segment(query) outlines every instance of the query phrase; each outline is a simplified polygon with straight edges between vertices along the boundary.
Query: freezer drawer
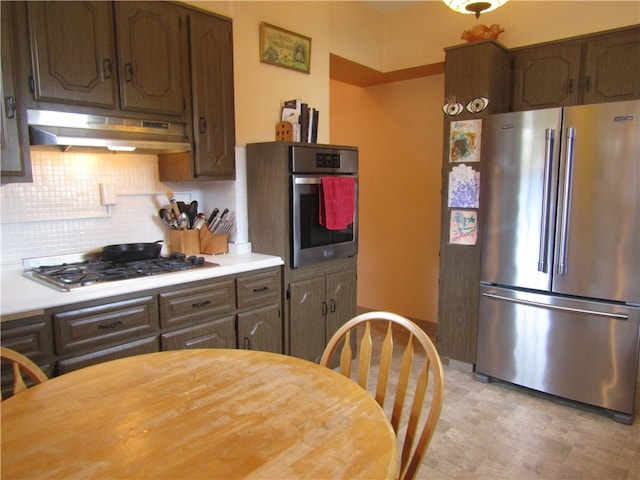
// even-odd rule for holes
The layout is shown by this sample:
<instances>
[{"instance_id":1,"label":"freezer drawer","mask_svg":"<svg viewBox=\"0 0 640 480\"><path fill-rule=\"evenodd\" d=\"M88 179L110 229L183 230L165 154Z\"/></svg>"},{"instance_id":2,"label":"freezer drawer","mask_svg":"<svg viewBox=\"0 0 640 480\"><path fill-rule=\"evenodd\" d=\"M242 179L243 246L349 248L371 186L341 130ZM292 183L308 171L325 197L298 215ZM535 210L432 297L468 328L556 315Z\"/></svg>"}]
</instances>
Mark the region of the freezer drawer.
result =
<instances>
[{"instance_id":1,"label":"freezer drawer","mask_svg":"<svg viewBox=\"0 0 640 480\"><path fill-rule=\"evenodd\" d=\"M481 289L476 372L519 385L565 398L632 415L634 410L638 359L640 308L538 294L482 285Z\"/></svg>"}]
</instances>

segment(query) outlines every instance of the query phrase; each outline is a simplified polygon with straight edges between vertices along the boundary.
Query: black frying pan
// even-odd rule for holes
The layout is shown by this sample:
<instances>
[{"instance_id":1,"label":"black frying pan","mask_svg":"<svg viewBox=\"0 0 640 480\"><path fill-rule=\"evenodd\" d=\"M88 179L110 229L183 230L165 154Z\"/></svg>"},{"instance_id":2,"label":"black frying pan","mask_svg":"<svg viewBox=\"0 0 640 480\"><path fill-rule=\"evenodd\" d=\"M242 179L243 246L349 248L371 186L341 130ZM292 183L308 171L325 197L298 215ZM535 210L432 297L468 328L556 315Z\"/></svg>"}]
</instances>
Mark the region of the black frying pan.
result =
<instances>
[{"instance_id":1,"label":"black frying pan","mask_svg":"<svg viewBox=\"0 0 640 480\"><path fill-rule=\"evenodd\" d=\"M119 244L111 245L103 247L103 252L102 256L104 260L116 262L127 262L145 260L159 257L162 247L162 239L153 243L141 243Z\"/></svg>"}]
</instances>

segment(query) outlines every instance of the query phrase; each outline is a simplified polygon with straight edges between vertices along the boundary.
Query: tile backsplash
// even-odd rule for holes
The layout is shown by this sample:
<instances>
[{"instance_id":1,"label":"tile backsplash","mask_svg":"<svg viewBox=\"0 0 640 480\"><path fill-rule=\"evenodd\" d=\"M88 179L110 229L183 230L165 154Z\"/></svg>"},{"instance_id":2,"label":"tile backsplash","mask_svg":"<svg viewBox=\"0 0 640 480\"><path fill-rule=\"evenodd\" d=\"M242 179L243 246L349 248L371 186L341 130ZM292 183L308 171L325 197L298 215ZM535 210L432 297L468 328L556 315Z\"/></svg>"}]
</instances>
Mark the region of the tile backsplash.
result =
<instances>
[{"instance_id":1,"label":"tile backsplash","mask_svg":"<svg viewBox=\"0 0 640 480\"><path fill-rule=\"evenodd\" d=\"M97 251L106 245L118 243L152 242L158 240L168 241L168 229L158 216L158 209L169 205L164 192L171 189L178 200L188 202L197 199L200 211L208 215L214 207L227 208L237 216L237 229L232 232L230 241L246 242L246 213L242 212L246 204L246 193L243 189L246 183L242 177L244 149L237 148L238 181L161 183L158 179L157 159L156 155L75 153L70 152L32 151L33 183L11 184L3 185L0 190L0 227L1 231L0 264L5 265L19 263L24 258ZM101 205L100 184L115 185L116 205Z\"/></svg>"}]
</instances>

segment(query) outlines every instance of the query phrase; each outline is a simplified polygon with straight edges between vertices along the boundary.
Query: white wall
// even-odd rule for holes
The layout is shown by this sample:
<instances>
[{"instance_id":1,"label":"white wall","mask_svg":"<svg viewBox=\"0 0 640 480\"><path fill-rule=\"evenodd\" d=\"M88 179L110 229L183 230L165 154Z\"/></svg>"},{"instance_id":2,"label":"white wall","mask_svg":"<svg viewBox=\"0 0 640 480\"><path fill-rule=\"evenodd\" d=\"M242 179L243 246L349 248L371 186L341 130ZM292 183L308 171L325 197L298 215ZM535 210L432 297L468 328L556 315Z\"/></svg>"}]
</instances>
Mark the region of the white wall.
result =
<instances>
[{"instance_id":1,"label":"white wall","mask_svg":"<svg viewBox=\"0 0 640 480\"><path fill-rule=\"evenodd\" d=\"M94 251L106 245L117 243L152 242L158 240L168 240L168 230L157 215L159 208L168 205L165 192L171 188L178 200L189 202L197 200L202 211L208 214L215 207L237 209L236 190L240 182L206 182L162 183L158 181L157 156L151 155L33 152L32 156L34 183L4 185L0 190L1 234L1 265L17 264L24 258ZM116 185L116 206L102 206L100 202L99 183ZM246 219L237 234L235 230L230 240L246 242Z\"/></svg>"}]
</instances>

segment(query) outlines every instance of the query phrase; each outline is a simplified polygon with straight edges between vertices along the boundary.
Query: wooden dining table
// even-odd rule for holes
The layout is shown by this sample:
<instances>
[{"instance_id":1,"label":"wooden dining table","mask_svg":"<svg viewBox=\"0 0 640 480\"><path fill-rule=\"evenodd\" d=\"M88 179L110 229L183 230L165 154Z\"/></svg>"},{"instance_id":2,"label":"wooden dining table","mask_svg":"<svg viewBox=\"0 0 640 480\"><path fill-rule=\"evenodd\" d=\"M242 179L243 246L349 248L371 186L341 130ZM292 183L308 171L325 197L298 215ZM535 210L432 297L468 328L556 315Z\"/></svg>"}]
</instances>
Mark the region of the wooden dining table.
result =
<instances>
[{"instance_id":1,"label":"wooden dining table","mask_svg":"<svg viewBox=\"0 0 640 480\"><path fill-rule=\"evenodd\" d=\"M177 479L223 479L244 478L265 479L396 478L398 474L396 437L383 411L371 396L354 382L332 370L295 357L258 351L219 349L193 349L146 354L98 364L57 377L3 401L1 405L1 476L3 480L22 478Z\"/></svg>"}]
</instances>

